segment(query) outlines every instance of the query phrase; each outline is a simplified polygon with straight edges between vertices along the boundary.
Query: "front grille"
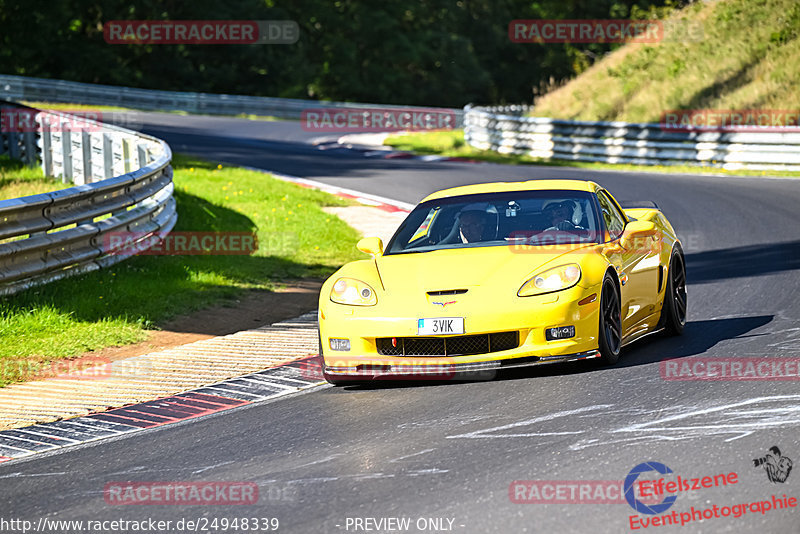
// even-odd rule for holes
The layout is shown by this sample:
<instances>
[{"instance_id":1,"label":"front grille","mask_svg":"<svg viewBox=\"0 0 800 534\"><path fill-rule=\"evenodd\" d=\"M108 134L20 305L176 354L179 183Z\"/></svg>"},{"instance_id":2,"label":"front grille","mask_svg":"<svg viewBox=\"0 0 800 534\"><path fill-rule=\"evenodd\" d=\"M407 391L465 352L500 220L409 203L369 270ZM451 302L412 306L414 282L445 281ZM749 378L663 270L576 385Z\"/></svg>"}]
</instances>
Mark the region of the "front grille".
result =
<instances>
[{"instance_id":1,"label":"front grille","mask_svg":"<svg viewBox=\"0 0 800 534\"><path fill-rule=\"evenodd\" d=\"M414 337L380 338L376 339L377 350L379 354L389 356L454 356L479 354L495 352L513 349L519 347L519 334L515 331L476 335L468 335L448 337Z\"/></svg>"}]
</instances>

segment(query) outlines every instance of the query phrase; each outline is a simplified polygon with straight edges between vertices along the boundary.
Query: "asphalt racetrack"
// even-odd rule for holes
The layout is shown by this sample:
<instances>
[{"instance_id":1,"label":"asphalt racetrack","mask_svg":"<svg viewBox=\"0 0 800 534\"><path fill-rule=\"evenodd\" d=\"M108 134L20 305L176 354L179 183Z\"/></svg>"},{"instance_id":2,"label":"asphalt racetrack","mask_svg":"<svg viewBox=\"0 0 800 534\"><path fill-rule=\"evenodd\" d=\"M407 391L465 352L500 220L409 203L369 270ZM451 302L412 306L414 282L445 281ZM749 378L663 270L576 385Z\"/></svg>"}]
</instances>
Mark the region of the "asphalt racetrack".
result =
<instances>
[{"instance_id":1,"label":"asphalt racetrack","mask_svg":"<svg viewBox=\"0 0 800 534\"><path fill-rule=\"evenodd\" d=\"M625 348L618 365L602 369L588 362L508 371L493 381L352 388L325 387L273 402L257 404L217 415L0 465L0 497L4 518L78 520L209 520L224 518L279 518L279 532L624 532L654 515L640 514L616 494L617 503L566 503L575 481L622 481L637 464L656 461L672 469L667 481L736 473L736 483L681 492L667 515L750 503L800 495L800 473L792 472L784 482L771 482L764 467L753 464L776 445L784 457L800 462L800 390L793 380L723 381L674 381L661 378L659 362L667 358L728 357L763 358L772 363L800 356L800 236L798 232L800 188L793 180L587 171L561 167L511 166L378 158L362 150L308 143L320 134L302 131L298 122L273 122L141 113L144 131L166 140L175 152L193 153L212 160L266 169L413 203L437 189L472 183L539 178L591 179L608 188L619 200L655 200L683 239L687 263L689 310L684 336L677 338L652 337ZM102 491L113 481L193 481L251 481L260 486L258 503L247 506L123 506L106 504ZM704 532L798 532L798 508L769 509L759 504L742 515L694 520L682 527L653 525L647 531ZM553 496L554 504L513 503L517 481L534 481ZM406 530L388 518L409 518ZM530 497L530 483L519 496Z\"/></svg>"}]
</instances>

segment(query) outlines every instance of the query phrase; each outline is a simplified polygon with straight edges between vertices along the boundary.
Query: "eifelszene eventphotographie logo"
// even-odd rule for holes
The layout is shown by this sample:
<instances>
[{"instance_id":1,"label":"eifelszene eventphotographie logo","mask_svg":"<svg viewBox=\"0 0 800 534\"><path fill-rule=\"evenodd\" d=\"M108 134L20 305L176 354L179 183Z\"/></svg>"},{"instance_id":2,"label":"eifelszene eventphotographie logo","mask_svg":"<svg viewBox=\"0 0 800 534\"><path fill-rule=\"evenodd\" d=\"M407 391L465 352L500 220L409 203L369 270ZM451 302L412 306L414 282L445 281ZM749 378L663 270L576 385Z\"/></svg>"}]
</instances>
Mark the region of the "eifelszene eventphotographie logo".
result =
<instances>
[{"instance_id":1,"label":"eifelszene eventphotographie logo","mask_svg":"<svg viewBox=\"0 0 800 534\"><path fill-rule=\"evenodd\" d=\"M634 467L627 475L624 482L624 494L627 502L633 509L640 513L654 515L659 514L667 510L674 504L677 499L677 495L665 495L664 499L660 502L655 504L646 504L637 498L634 491L634 485L641 474L654 471L662 475L674 473L669 467L662 463L650 461L641 463Z\"/></svg>"},{"instance_id":2,"label":"eifelszene eventphotographie logo","mask_svg":"<svg viewBox=\"0 0 800 534\"><path fill-rule=\"evenodd\" d=\"M753 460L754 467L763 467L767 474L768 479L773 483L785 483L793 467L793 463L791 459L782 455L780 449L776 446L772 446L765 456Z\"/></svg>"}]
</instances>

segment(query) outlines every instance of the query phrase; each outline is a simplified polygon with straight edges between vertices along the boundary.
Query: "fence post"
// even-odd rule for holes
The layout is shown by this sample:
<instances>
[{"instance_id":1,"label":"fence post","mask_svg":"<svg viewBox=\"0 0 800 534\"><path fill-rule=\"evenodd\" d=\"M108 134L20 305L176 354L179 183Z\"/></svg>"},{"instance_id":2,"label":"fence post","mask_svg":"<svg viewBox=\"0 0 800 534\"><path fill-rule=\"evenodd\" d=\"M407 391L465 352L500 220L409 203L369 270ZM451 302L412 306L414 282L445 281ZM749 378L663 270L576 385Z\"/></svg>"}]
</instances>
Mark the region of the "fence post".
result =
<instances>
[{"instance_id":1,"label":"fence post","mask_svg":"<svg viewBox=\"0 0 800 534\"><path fill-rule=\"evenodd\" d=\"M20 159L19 140L19 133L11 129L8 133L8 149L9 156L13 159Z\"/></svg>"},{"instance_id":2,"label":"fence post","mask_svg":"<svg viewBox=\"0 0 800 534\"><path fill-rule=\"evenodd\" d=\"M62 128L62 152L63 166L62 164L63 171L62 182L67 183L71 182L73 177L72 156L71 131L69 126L66 122L59 120Z\"/></svg>"},{"instance_id":3,"label":"fence post","mask_svg":"<svg viewBox=\"0 0 800 534\"><path fill-rule=\"evenodd\" d=\"M7 127L6 128L7 118L7 107L0 107L0 155L5 154L6 152L6 142L8 141L8 137L6 133Z\"/></svg>"},{"instance_id":4,"label":"fence post","mask_svg":"<svg viewBox=\"0 0 800 534\"><path fill-rule=\"evenodd\" d=\"M37 160L36 155L36 149L35 132L31 131L27 131L23 133L23 141L25 152L25 156L23 161L25 162L27 166L35 166Z\"/></svg>"},{"instance_id":5,"label":"fence post","mask_svg":"<svg viewBox=\"0 0 800 534\"><path fill-rule=\"evenodd\" d=\"M137 146L138 157L138 161L139 169L147 165L148 161L147 148L145 144L138 143Z\"/></svg>"},{"instance_id":6,"label":"fence post","mask_svg":"<svg viewBox=\"0 0 800 534\"><path fill-rule=\"evenodd\" d=\"M78 185L84 185L92 182L91 148L91 138L90 133L86 130L81 130L81 138L82 158L83 170L82 183L74 182Z\"/></svg>"},{"instance_id":7,"label":"fence post","mask_svg":"<svg viewBox=\"0 0 800 534\"><path fill-rule=\"evenodd\" d=\"M49 123L43 118L41 131L42 147L42 168L45 176L53 176L53 166L50 129Z\"/></svg>"},{"instance_id":8,"label":"fence post","mask_svg":"<svg viewBox=\"0 0 800 534\"><path fill-rule=\"evenodd\" d=\"M102 148L103 158L104 178L111 178L113 175L113 144L111 136L105 132L103 135L103 141Z\"/></svg>"},{"instance_id":9,"label":"fence post","mask_svg":"<svg viewBox=\"0 0 800 534\"><path fill-rule=\"evenodd\" d=\"M128 173L131 172L131 162L130 160L131 156L130 141L127 137L123 137L121 141L122 147L122 153L124 169L124 173Z\"/></svg>"}]
</instances>

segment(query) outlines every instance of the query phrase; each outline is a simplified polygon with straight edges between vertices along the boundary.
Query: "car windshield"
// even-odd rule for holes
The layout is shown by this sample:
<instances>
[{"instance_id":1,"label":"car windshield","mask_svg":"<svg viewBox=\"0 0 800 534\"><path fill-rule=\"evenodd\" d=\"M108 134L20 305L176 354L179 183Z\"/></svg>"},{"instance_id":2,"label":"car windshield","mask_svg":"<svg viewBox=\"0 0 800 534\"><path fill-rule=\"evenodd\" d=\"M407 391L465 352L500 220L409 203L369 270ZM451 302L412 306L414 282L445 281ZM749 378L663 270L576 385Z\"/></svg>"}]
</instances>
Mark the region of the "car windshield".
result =
<instances>
[{"instance_id":1,"label":"car windshield","mask_svg":"<svg viewBox=\"0 0 800 534\"><path fill-rule=\"evenodd\" d=\"M543 191L514 191L457 196L433 200L420 204L411 212L390 241L385 254L396 254L446 249L497 246L537 246L559 244L602 242L602 233L599 225L592 193L568 190L547 190Z\"/></svg>"}]
</instances>

